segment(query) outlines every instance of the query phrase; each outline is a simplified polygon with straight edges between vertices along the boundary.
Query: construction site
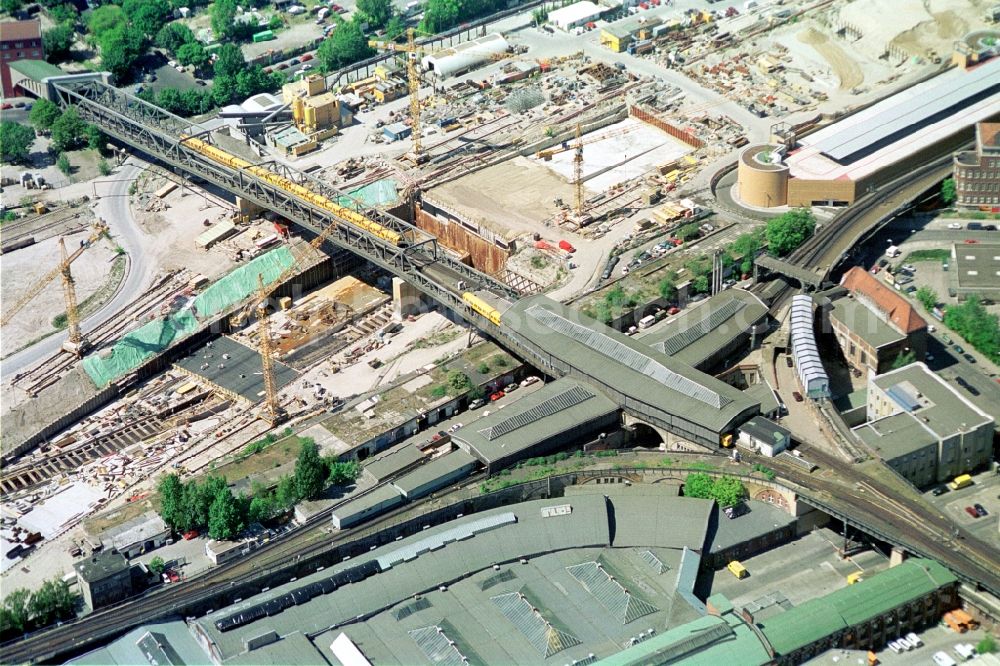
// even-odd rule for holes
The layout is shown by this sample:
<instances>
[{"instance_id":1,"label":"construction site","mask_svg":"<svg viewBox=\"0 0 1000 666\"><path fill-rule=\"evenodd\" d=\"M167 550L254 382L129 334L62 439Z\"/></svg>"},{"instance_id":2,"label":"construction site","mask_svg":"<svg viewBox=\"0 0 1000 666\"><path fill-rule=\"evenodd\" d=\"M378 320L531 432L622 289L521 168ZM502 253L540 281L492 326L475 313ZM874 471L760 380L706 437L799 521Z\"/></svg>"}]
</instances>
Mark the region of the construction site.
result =
<instances>
[{"instance_id":1,"label":"construction site","mask_svg":"<svg viewBox=\"0 0 1000 666\"><path fill-rule=\"evenodd\" d=\"M432 54L411 37L406 44L372 43L392 55L374 71L349 83L310 77L285 91L286 125L263 129L218 119L211 141L243 160L287 165L303 172L343 210L377 210L437 239L439 251L523 295L546 292L555 300L580 299L585 312L597 305L585 297L610 277L619 254L672 236L679 227L712 216L712 223L682 251L700 252L760 223L716 209L711 178L748 143L767 141L778 119L802 133L952 65L954 43L983 22L983 8L972 0L884 3L873 0L823 0L684 10L655 3L643 21L616 15L570 31L518 24L514 30L483 35L474 45ZM280 426L296 430L325 422L353 456L377 428L363 408L355 419L328 420L354 398L387 387L409 412L438 406L428 395L452 358L483 339L470 326L388 271L326 241L336 225L315 236L277 215L209 183L131 155L113 174L70 193L29 187L25 179L4 186L5 198L34 202L3 228L3 473L4 551L26 531L56 542L96 511L125 506L151 490L158 474L171 469L194 475ZM3 565L27 570L36 553ZM404 394L394 383L400 376L416 382Z\"/></svg>"}]
</instances>

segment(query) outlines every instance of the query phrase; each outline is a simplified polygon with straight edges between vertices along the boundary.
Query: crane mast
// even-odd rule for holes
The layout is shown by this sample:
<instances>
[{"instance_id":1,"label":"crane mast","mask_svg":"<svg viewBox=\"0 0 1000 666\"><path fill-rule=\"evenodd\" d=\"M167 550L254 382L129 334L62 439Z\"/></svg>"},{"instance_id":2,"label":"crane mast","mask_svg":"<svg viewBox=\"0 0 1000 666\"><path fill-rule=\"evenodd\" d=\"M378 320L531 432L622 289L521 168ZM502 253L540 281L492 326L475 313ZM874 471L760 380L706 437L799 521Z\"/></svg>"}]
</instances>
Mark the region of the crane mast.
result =
<instances>
[{"instance_id":1,"label":"crane mast","mask_svg":"<svg viewBox=\"0 0 1000 666\"><path fill-rule=\"evenodd\" d=\"M576 142L576 150L574 158L574 181L575 193L576 213L578 217L582 217L584 209L583 170L583 143L581 137L581 124L577 123L575 134Z\"/></svg>"},{"instance_id":2,"label":"crane mast","mask_svg":"<svg viewBox=\"0 0 1000 666\"><path fill-rule=\"evenodd\" d=\"M273 351L268 322L267 309L267 300L270 293L264 284L263 275L258 273L258 297L257 310L259 351L262 359L263 377L265 388L264 418L273 426L285 420L287 415L279 403L276 382L273 370Z\"/></svg>"}]
</instances>

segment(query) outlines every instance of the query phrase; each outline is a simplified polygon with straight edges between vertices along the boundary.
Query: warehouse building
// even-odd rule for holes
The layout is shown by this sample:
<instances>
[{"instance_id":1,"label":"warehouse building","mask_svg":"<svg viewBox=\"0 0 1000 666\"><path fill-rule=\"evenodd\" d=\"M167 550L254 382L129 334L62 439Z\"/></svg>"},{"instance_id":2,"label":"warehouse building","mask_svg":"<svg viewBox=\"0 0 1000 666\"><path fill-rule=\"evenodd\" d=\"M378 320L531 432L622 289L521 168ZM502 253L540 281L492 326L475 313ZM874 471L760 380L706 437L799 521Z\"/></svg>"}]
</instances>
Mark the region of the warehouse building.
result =
<instances>
[{"instance_id":1,"label":"warehouse building","mask_svg":"<svg viewBox=\"0 0 1000 666\"><path fill-rule=\"evenodd\" d=\"M966 244L952 244L951 285L959 299L973 294L994 300L1000 299L1000 244L990 243Z\"/></svg>"},{"instance_id":2,"label":"warehouse building","mask_svg":"<svg viewBox=\"0 0 1000 666\"><path fill-rule=\"evenodd\" d=\"M165 545L171 534L171 530L154 510L130 520L119 524L100 535L100 540L105 549L117 551L129 559L135 558L144 553Z\"/></svg>"},{"instance_id":3,"label":"warehouse building","mask_svg":"<svg viewBox=\"0 0 1000 666\"><path fill-rule=\"evenodd\" d=\"M686 310L671 320L652 329L648 333L635 337L654 349L704 372L709 372L714 369L728 367L736 360L743 357L746 351L756 346L756 341L767 332L768 307L755 295L742 289L726 289L697 307Z\"/></svg>"},{"instance_id":4,"label":"warehouse building","mask_svg":"<svg viewBox=\"0 0 1000 666\"><path fill-rule=\"evenodd\" d=\"M404 502L404 497L397 488L390 484L384 486L380 486L340 505L335 508L332 515L332 522L335 529L344 529L365 521L397 506Z\"/></svg>"},{"instance_id":5,"label":"warehouse building","mask_svg":"<svg viewBox=\"0 0 1000 666\"><path fill-rule=\"evenodd\" d=\"M615 52L625 52L632 44L651 39L654 35L655 29L662 24L662 19L654 17L634 16L630 18L609 24L601 28L600 37L601 45Z\"/></svg>"},{"instance_id":6,"label":"warehouse building","mask_svg":"<svg viewBox=\"0 0 1000 666\"><path fill-rule=\"evenodd\" d=\"M581 27L590 22L597 21L607 9L587 0L584 0L561 8L550 11L548 15L548 22L565 31L570 31L577 27Z\"/></svg>"},{"instance_id":7,"label":"warehouse building","mask_svg":"<svg viewBox=\"0 0 1000 666\"><path fill-rule=\"evenodd\" d=\"M976 123L993 118L1000 103L1000 58L994 58L967 70L955 68L909 88L796 141L794 134L787 132L780 138L787 143L781 148L773 144L754 144L743 149L738 164L738 196L745 203L757 207L802 206L845 206L853 204L859 197L908 172L913 165L955 150L972 140Z\"/></svg>"},{"instance_id":8,"label":"warehouse building","mask_svg":"<svg viewBox=\"0 0 1000 666\"><path fill-rule=\"evenodd\" d=\"M824 330L833 332L849 365L862 372L882 373L889 369L900 355L912 352L917 360L923 360L926 354L927 336L927 324L908 300L862 267L854 266L841 279L841 285L848 293L832 301L831 306L823 308Z\"/></svg>"},{"instance_id":9,"label":"warehouse building","mask_svg":"<svg viewBox=\"0 0 1000 666\"><path fill-rule=\"evenodd\" d=\"M954 166L953 174L955 185L955 205L959 207L1000 211L1000 122L981 122L976 124L976 140L974 150L958 152L953 156Z\"/></svg>"},{"instance_id":10,"label":"warehouse building","mask_svg":"<svg viewBox=\"0 0 1000 666\"><path fill-rule=\"evenodd\" d=\"M980 410L922 363L915 363L869 379L867 396L867 423L852 430L860 440L879 453L886 463L919 488L939 483L987 464L991 461L994 418Z\"/></svg>"},{"instance_id":11,"label":"warehouse building","mask_svg":"<svg viewBox=\"0 0 1000 666\"><path fill-rule=\"evenodd\" d=\"M460 75L478 66L489 62L509 50L509 44L503 36L497 33L493 33L455 45L423 57L421 63L424 70L434 74L438 80Z\"/></svg>"},{"instance_id":12,"label":"warehouse building","mask_svg":"<svg viewBox=\"0 0 1000 666\"><path fill-rule=\"evenodd\" d=\"M464 451L482 462L488 473L493 473L523 459L546 454L600 433L617 430L620 425L618 406L594 387L571 378L563 378L550 383L529 395L487 415L480 417L473 425L461 429L453 435L453 441Z\"/></svg>"},{"instance_id":13,"label":"warehouse building","mask_svg":"<svg viewBox=\"0 0 1000 666\"><path fill-rule=\"evenodd\" d=\"M881 646L901 635L938 623L943 613L958 606L958 580L946 568L933 560L911 559L856 584L842 588L828 595L810 600L779 613L756 621L757 625L776 655L775 662L781 666L802 663L830 649L842 648L866 650Z\"/></svg>"},{"instance_id":14,"label":"warehouse building","mask_svg":"<svg viewBox=\"0 0 1000 666\"><path fill-rule=\"evenodd\" d=\"M406 500L414 500L434 492L455 482L469 475L477 464L476 458L461 450L455 450L428 462L395 480L392 484Z\"/></svg>"}]
</instances>

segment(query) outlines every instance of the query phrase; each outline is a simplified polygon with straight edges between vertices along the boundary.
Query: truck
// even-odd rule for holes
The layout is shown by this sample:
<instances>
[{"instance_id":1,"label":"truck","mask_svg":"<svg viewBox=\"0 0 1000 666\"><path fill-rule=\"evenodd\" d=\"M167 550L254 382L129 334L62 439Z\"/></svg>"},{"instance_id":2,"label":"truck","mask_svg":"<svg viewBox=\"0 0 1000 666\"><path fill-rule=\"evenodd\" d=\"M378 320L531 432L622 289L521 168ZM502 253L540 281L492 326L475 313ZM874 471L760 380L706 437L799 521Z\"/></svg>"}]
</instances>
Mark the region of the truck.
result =
<instances>
[{"instance_id":1,"label":"truck","mask_svg":"<svg viewBox=\"0 0 1000 666\"><path fill-rule=\"evenodd\" d=\"M948 484L952 490L958 490L970 486L973 482L972 477L968 474L963 474L956 477L953 481Z\"/></svg>"},{"instance_id":2,"label":"truck","mask_svg":"<svg viewBox=\"0 0 1000 666\"><path fill-rule=\"evenodd\" d=\"M733 560L727 565L727 569L738 579L746 578L749 574L745 567L737 560Z\"/></svg>"},{"instance_id":3,"label":"truck","mask_svg":"<svg viewBox=\"0 0 1000 666\"><path fill-rule=\"evenodd\" d=\"M885 256L889 258L893 258L898 257L901 253L898 247L894 245L890 245L885 252Z\"/></svg>"}]
</instances>

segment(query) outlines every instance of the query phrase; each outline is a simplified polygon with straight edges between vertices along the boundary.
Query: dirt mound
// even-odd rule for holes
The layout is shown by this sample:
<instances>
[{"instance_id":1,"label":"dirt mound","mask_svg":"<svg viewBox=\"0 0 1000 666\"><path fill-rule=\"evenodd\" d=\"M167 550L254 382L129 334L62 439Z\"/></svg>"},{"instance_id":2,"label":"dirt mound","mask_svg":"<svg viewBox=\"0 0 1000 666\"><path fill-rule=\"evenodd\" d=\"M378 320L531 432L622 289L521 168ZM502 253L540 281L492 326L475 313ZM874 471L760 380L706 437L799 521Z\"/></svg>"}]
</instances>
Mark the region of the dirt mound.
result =
<instances>
[{"instance_id":1,"label":"dirt mound","mask_svg":"<svg viewBox=\"0 0 1000 666\"><path fill-rule=\"evenodd\" d=\"M852 58L837 44L831 41L827 35L812 28L799 32L796 36L798 40L813 47L829 65L839 80L839 89L844 90L850 90L862 84L864 80L864 75L859 64Z\"/></svg>"}]
</instances>

